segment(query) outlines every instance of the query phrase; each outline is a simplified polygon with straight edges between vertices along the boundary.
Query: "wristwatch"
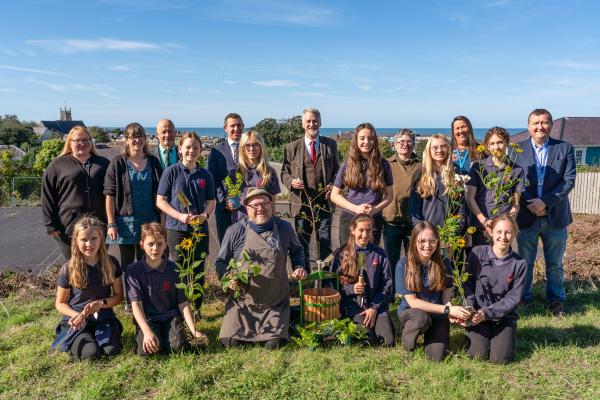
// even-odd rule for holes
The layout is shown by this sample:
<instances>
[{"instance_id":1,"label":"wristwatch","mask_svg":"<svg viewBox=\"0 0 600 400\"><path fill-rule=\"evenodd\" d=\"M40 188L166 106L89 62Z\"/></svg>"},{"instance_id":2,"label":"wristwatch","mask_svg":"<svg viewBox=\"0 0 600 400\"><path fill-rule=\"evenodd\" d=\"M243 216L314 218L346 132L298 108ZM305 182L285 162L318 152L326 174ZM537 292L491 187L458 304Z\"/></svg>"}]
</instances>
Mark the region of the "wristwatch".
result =
<instances>
[{"instance_id":1,"label":"wristwatch","mask_svg":"<svg viewBox=\"0 0 600 400\"><path fill-rule=\"evenodd\" d=\"M447 304L444 308L444 314L447 318L450 314L450 306L448 305Z\"/></svg>"},{"instance_id":2,"label":"wristwatch","mask_svg":"<svg viewBox=\"0 0 600 400\"><path fill-rule=\"evenodd\" d=\"M106 298L102 298L104 299L101 299L101 301L104 307L105 306L108 304L108 303Z\"/></svg>"}]
</instances>

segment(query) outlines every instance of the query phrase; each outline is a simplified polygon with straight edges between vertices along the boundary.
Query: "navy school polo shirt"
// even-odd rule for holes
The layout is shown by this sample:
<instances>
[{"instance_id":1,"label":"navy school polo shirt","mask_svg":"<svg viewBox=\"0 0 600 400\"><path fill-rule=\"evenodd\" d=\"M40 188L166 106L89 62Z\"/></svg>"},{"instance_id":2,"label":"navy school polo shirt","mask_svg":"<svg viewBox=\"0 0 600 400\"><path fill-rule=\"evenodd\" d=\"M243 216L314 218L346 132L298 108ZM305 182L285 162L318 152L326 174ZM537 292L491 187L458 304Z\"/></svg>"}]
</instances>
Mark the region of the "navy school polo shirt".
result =
<instances>
[{"instance_id":1,"label":"navy school polo shirt","mask_svg":"<svg viewBox=\"0 0 600 400\"><path fill-rule=\"evenodd\" d=\"M176 270L176 264L163 256L162 264L156 268L151 268L146 262L145 254L141 260L129 266L126 272L127 288L127 296L130 302L140 301L146 317L147 321L163 322L180 315L178 305L187 301L184 290L176 288L176 284L180 281L179 274Z\"/></svg>"},{"instance_id":2,"label":"navy school polo shirt","mask_svg":"<svg viewBox=\"0 0 600 400\"><path fill-rule=\"evenodd\" d=\"M405 281L405 270L407 261L406 257L402 257L398 262L396 268L396 293L404 295L411 294L415 294L417 298L434 304L442 304L442 295L443 291L432 291L429 287L429 281L427 272L427 268L423 265L421 267L422 290L417 293L406 288ZM452 288L452 271L451 262L445 257L443 261L445 267L446 281L446 288ZM404 296L400 305L398 309L398 313L410 307Z\"/></svg>"},{"instance_id":3,"label":"navy school polo shirt","mask_svg":"<svg viewBox=\"0 0 600 400\"><path fill-rule=\"evenodd\" d=\"M77 288L72 286L69 282L69 259L61 268L57 279L57 283L59 287L70 290L69 294L68 305L77 312L82 312L86 304L96 300L104 299L112 296L112 284L106 285L102 284L102 276L98 264L91 266L87 264L87 286L84 288ZM114 313L111 307L110 309L100 309L98 313L98 320L114 317ZM109 256L115 268L115 279L122 277L122 271L119 263L114 257ZM64 315L63 319L70 319Z\"/></svg>"},{"instance_id":4,"label":"navy school polo shirt","mask_svg":"<svg viewBox=\"0 0 600 400\"><path fill-rule=\"evenodd\" d=\"M170 205L179 212L184 213L188 213L187 209L182 206L177 195L180 190L191 203L189 210L192 214L198 215L204 212L206 201L214 200L214 184L212 175L205 169L197 165L195 169L190 170L182 164L182 161L170 166L164 171L159 184L157 194L166 197ZM170 230L181 231L187 232L192 230L191 226L187 225L166 214L166 228ZM205 222L202 226L202 232L208 233L208 224Z\"/></svg>"}]
</instances>

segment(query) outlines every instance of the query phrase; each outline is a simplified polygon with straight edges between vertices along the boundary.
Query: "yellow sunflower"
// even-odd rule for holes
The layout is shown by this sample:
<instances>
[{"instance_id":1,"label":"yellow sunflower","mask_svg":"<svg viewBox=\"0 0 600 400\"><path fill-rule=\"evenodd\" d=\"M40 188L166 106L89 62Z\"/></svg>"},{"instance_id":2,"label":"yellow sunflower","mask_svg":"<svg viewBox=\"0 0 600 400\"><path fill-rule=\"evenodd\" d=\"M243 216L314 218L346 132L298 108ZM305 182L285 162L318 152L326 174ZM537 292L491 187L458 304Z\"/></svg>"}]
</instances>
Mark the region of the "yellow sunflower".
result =
<instances>
[{"instance_id":1,"label":"yellow sunflower","mask_svg":"<svg viewBox=\"0 0 600 400\"><path fill-rule=\"evenodd\" d=\"M183 240L179 245L180 248L187 251L188 250L192 248L193 244L193 242L191 238L187 238Z\"/></svg>"}]
</instances>

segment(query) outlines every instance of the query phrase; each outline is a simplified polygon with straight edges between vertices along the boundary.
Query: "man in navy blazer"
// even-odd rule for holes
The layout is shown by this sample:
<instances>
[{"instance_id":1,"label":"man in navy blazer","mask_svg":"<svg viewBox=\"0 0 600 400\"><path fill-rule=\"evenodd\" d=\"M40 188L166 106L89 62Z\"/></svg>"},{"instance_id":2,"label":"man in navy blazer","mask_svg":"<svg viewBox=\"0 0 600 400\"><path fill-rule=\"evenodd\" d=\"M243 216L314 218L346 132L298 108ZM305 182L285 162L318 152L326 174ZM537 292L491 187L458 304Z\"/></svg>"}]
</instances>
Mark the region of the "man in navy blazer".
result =
<instances>
[{"instance_id":1,"label":"man in navy blazer","mask_svg":"<svg viewBox=\"0 0 600 400\"><path fill-rule=\"evenodd\" d=\"M214 146L208 159L207 166L208 171L213 175L214 183L216 204L215 211L217 234L219 239L219 243L221 243L227 229L232 223L232 212L226 208L227 204L227 193L224 186L223 181L228 175L228 171L236 165L238 161L238 157L239 143L244 127L243 121L240 115L235 113L229 113L224 120L224 129L227 134L227 139Z\"/></svg>"},{"instance_id":2,"label":"man in navy blazer","mask_svg":"<svg viewBox=\"0 0 600 400\"><path fill-rule=\"evenodd\" d=\"M523 152L518 155L517 164L523 168L525 173L525 189L520 200L520 207L517 219L520 230L517 238L519 254L526 260L528 267L526 285L522 301L528 303L532 298L533 267L536 259L539 237L542 241L547 278L546 299L552 314L559 316L563 315L563 305L566 297L563 282L564 271L562 261L567 239L567 227L572 221L572 217L568 195L575 185L576 173L576 164L573 147L569 143L551 138L552 118L551 113L544 109L536 109L529 114L528 123L529 138L519 143Z\"/></svg>"}]
</instances>

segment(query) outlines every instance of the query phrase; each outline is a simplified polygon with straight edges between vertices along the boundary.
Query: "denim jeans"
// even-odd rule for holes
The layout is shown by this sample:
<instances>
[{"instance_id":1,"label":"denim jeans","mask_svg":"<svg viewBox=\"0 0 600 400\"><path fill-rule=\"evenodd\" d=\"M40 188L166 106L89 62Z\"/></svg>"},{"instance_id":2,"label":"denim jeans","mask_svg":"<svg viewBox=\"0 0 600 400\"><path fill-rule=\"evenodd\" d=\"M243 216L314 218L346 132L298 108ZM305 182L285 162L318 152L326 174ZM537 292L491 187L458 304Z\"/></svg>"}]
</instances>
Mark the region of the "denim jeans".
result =
<instances>
[{"instance_id":1,"label":"denim jeans","mask_svg":"<svg viewBox=\"0 0 600 400\"><path fill-rule=\"evenodd\" d=\"M546 292L546 299L548 303L555 301L564 302L566 298L563 283L564 276L563 265L563 256L566 245L567 233L567 228L555 228L550 226L546 217L542 217L537 219L533 225L520 231L517 238L518 248L518 252L525 260L527 264L527 277L523 296L523 300L529 302L532 298L532 285L534 264L537 256L538 242L540 237L543 245L544 258L546 266L546 277L547 281Z\"/></svg>"},{"instance_id":2,"label":"denim jeans","mask_svg":"<svg viewBox=\"0 0 600 400\"><path fill-rule=\"evenodd\" d=\"M393 279L395 279L395 271L396 265L400 257L402 245L403 246L406 254L408 253L408 247L412 230L412 226L410 223L400 224L386 222L384 223L383 234L384 248L389 260L392 272Z\"/></svg>"}]
</instances>

